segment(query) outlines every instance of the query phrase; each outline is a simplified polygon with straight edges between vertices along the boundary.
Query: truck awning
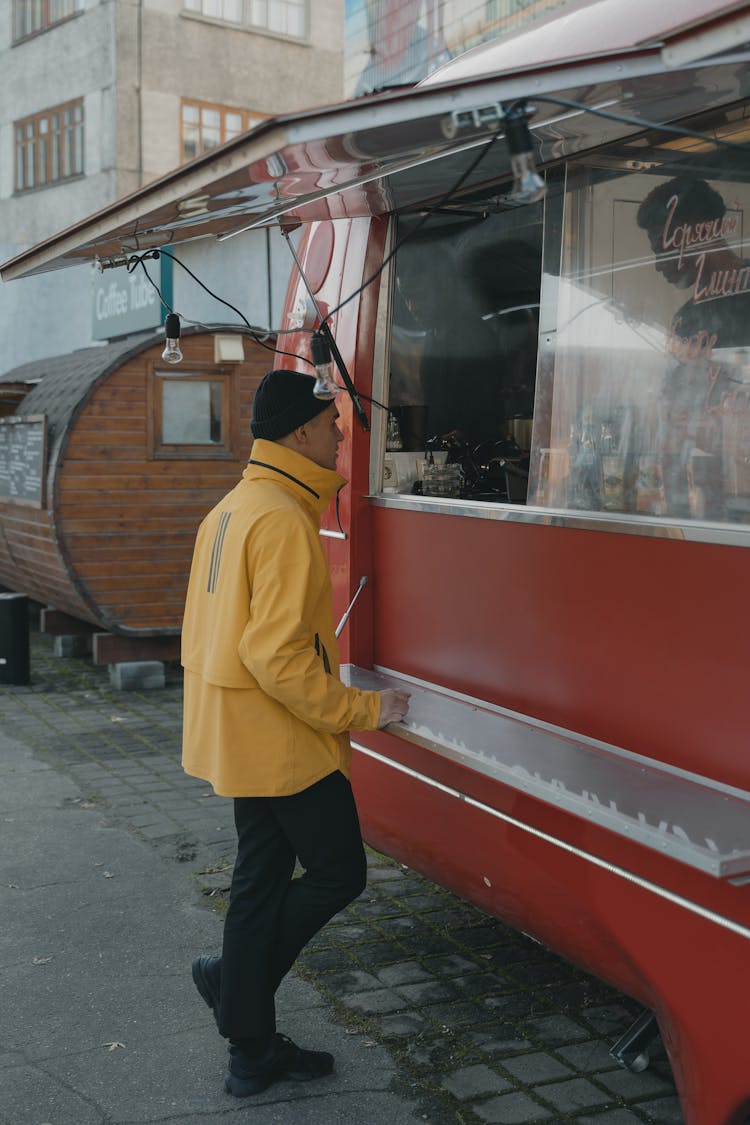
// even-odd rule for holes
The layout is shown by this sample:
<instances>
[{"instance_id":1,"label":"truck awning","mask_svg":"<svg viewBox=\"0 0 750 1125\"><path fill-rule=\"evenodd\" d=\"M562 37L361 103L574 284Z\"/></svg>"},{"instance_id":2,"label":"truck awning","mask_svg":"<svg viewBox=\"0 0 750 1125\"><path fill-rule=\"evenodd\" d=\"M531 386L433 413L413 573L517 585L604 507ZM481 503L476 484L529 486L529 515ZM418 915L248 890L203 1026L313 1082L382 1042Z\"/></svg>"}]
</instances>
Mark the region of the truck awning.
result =
<instances>
[{"instance_id":1,"label":"truck awning","mask_svg":"<svg viewBox=\"0 0 750 1125\"><path fill-rule=\"evenodd\" d=\"M419 207L440 199L461 176L482 144L501 129L502 106L524 99L538 107L531 125L541 166L642 131L639 126L555 103L555 98L654 123L668 122L738 100L745 93L750 25L746 4L719 0L631 0L624 20L620 0L601 0L556 21L558 34L551 33L552 22L469 52L418 87L269 120L17 255L0 267L3 282L95 259L118 261L127 255L207 237L221 240L257 226L384 214ZM497 142L462 186L464 194L511 175L506 145ZM683 52L665 80L670 53Z\"/></svg>"}]
</instances>

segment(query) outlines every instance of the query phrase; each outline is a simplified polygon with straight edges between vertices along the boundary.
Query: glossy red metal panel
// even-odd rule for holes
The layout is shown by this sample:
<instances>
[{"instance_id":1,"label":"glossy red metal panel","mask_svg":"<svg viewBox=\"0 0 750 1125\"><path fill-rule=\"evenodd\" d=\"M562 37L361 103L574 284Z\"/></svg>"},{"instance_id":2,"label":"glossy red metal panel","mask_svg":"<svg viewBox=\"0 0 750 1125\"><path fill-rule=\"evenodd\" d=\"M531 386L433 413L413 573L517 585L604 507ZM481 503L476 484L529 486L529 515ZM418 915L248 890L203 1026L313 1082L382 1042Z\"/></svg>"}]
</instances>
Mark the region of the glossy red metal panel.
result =
<instances>
[{"instance_id":1,"label":"glossy red metal panel","mask_svg":"<svg viewBox=\"0 0 750 1125\"><path fill-rule=\"evenodd\" d=\"M750 788L750 759L747 754L746 690L749 663L750 609L745 594L747 557L743 549L657 538L382 509L373 512L375 555L375 662L746 789Z\"/></svg>"},{"instance_id":2,"label":"glossy red metal panel","mask_svg":"<svg viewBox=\"0 0 750 1125\"><path fill-rule=\"evenodd\" d=\"M671 1061L687 1125L740 1125L750 1106L750 1076L746 1064L744 1029L750 986L746 969L750 943L747 934L737 933L660 892L658 872L649 885L589 861L586 849L570 851L495 819L490 814L358 753L355 758L354 784L365 835L370 843L462 895L630 994L655 1011ZM560 825L538 805L536 825L554 836ZM485 794L491 805L502 787L484 779Z\"/></svg>"}]
</instances>

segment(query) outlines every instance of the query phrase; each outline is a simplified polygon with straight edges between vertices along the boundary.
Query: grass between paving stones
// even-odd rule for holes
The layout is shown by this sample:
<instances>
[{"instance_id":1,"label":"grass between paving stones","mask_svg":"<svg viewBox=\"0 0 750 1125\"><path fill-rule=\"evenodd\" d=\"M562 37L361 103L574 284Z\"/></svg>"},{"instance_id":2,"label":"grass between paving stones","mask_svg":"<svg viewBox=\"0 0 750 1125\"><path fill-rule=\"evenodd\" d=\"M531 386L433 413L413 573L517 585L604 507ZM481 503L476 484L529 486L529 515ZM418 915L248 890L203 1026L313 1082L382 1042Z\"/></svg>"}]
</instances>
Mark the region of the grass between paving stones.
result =
<instances>
[{"instance_id":1,"label":"grass between paving stones","mask_svg":"<svg viewBox=\"0 0 750 1125\"><path fill-rule=\"evenodd\" d=\"M338 915L303 950L294 970L323 996L338 1023L372 1043L385 1046L398 1066L402 1091L419 1101L421 1114L432 1125L487 1125L499 1094L524 1095L526 1114L538 1105L538 1115L522 1117L552 1125L610 1117L611 1111L629 1109L633 1120L654 1121L631 1100L623 1100L588 1078L606 1100L592 1109L560 1114L544 1096L545 1081L527 1082L503 1066L503 1060L521 1060L541 1052L554 1063L566 1064L549 1033L550 1021L557 1020L559 1047L602 1038L600 1030L586 1019L587 1007L601 1020L606 1004L622 1020L623 997L542 947L369 848L370 880L366 893ZM357 998L397 990L402 996L432 983L449 993L436 1001L426 988L424 1003L416 996L385 1014L356 1010ZM225 912L231 868L229 861L196 874L197 885L212 909ZM497 1088L456 1095L446 1088L446 1078L457 1072L487 1078L488 1071L497 1075ZM546 1082L550 1088L561 1080L557 1073ZM497 1050L482 1050L482 1043L496 1043ZM573 1069L567 1076L572 1081L582 1076ZM534 1034L534 1021L545 1031Z\"/></svg>"}]
</instances>

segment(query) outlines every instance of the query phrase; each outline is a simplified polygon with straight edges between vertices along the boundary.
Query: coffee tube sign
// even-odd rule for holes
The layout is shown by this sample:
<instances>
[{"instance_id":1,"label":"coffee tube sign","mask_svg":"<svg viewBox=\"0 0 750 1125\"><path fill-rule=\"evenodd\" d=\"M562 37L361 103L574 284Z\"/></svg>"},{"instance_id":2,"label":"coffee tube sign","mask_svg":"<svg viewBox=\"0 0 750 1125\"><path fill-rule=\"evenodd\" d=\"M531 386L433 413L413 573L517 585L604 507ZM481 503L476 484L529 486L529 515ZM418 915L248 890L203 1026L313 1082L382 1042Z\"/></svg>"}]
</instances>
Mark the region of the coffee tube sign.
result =
<instances>
[{"instance_id":1,"label":"coffee tube sign","mask_svg":"<svg viewBox=\"0 0 750 1125\"><path fill-rule=\"evenodd\" d=\"M93 281L92 320L92 335L95 340L108 340L157 327L163 319L161 302L154 286L149 280L142 267L138 266L131 272L125 266L95 273ZM164 263L163 257L158 264L152 261L148 263L149 273L163 292L163 281L162 274Z\"/></svg>"}]
</instances>

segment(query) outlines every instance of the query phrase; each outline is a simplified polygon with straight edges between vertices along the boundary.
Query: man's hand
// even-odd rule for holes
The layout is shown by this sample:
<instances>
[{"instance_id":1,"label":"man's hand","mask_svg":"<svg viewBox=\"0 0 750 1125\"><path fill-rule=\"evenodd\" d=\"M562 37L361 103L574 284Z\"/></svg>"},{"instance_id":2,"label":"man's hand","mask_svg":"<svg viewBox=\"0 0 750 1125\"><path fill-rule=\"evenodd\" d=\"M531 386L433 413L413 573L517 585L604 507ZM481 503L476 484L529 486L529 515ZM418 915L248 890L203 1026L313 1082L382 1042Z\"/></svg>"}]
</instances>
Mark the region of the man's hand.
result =
<instances>
[{"instance_id":1,"label":"man's hand","mask_svg":"<svg viewBox=\"0 0 750 1125\"><path fill-rule=\"evenodd\" d=\"M382 728L393 722L400 722L407 715L410 693L388 689L381 692L381 707L378 727Z\"/></svg>"}]
</instances>

